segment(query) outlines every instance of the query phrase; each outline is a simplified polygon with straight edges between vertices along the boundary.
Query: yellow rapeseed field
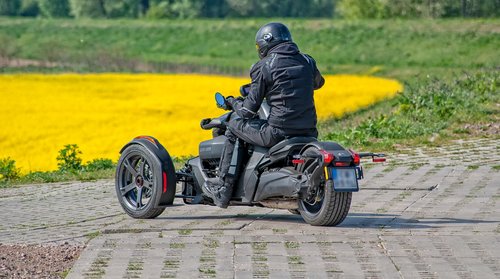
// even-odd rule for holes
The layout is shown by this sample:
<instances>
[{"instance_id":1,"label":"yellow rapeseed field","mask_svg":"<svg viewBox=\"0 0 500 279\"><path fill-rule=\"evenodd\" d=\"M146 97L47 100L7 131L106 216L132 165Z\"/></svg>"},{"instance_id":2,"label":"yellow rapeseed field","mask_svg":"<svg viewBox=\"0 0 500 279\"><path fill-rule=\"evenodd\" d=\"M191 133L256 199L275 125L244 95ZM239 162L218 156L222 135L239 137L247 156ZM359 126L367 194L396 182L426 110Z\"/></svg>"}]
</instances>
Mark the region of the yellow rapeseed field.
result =
<instances>
[{"instance_id":1,"label":"yellow rapeseed field","mask_svg":"<svg viewBox=\"0 0 500 279\"><path fill-rule=\"evenodd\" d=\"M39 170L53 170L57 168L56 158L59 150L66 144L77 144L83 152L82 158L85 162L95 158L109 158L115 161L119 158L118 152L123 145L137 135L152 135L159 139L173 156L196 154L199 141L210 138L211 132L199 129L199 123L202 118L215 117L224 112L215 107L214 92L218 91L226 95L238 95L240 85L250 81L246 78L191 74L175 75L151 74L66 74L52 75L30 74L0 75L0 158L11 157L23 173ZM397 81L365 76L334 75L326 77L325 87L315 93L315 99L319 118L335 116L367 106L381 99L390 97L402 90L402 85Z\"/></svg>"}]
</instances>

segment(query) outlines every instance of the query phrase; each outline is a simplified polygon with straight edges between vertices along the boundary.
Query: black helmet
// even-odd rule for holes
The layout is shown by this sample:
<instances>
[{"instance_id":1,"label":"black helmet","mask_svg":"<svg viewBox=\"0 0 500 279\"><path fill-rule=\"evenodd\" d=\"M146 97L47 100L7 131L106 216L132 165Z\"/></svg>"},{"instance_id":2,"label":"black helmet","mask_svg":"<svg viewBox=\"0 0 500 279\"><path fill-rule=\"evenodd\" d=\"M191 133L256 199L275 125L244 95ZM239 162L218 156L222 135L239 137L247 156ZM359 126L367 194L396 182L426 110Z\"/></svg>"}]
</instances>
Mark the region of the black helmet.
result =
<instances>
[{"instance_id":1,"label":"black helmet","mask_svg":"<svg viewBox=\"0 0 500 279\"><path fill-rule=\"evenodd\" d=\"M260 58L267 56L268 51L273 47L283 42L291 42L292 40L291 34L288 28L284 24L280 23L276 23L272 22L274 23L269 23L261 27L258 31L255 38L257 50Z\"/></svg>"}]
</instances>

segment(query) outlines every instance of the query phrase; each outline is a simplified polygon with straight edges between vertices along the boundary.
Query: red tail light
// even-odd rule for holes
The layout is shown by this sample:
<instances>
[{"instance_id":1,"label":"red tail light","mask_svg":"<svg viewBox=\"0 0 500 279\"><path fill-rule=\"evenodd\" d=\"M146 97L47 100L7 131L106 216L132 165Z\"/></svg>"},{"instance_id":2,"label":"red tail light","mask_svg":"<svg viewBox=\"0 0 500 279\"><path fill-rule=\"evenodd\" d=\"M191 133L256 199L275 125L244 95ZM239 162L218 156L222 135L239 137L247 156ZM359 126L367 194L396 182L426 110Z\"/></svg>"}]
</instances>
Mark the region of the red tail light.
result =
<instances>
[{"instance_id":1,"label":"red tail light","mask_svg":"<svg viewBox=\"0 0 500 279\"><path fill-rule=\"evenodd\" d=\"M349 150L352 155L354 164L357 165L361 164L360 163L360 155L351 149L349 149Z\"/></svg>"},{"instance_id":2,"label":"red tail light","mask_svg":"<svg viewBox=\"0 0 500 279\"><path fill-rule=\"evenodd\" d=\"M386 158L374 158L373 157L372 162L385 162L386 160Z\"/></svg>"},{"instance_id":3,"label":"red tail light","mask_svg":"<svg viewBox=\"0 0 500 279\"><path fill-rule=\"evenodd\" d=\"M348 162L335 162L334 165L338 167L340 166L341 167L349 166L351 164Z\"/></svg>"},{"instance_id":4,"label":"red tail light","mask_svg":"<svg viewBox=\"0 0 500 279\"><path fill-rule=\"evenodd\" d=\"M335 158L333 154L328 152L324 150L320 150L321 155L322 153L324 163L327 164L331 163L334 159Z\"/></svg>"}]
</instances>

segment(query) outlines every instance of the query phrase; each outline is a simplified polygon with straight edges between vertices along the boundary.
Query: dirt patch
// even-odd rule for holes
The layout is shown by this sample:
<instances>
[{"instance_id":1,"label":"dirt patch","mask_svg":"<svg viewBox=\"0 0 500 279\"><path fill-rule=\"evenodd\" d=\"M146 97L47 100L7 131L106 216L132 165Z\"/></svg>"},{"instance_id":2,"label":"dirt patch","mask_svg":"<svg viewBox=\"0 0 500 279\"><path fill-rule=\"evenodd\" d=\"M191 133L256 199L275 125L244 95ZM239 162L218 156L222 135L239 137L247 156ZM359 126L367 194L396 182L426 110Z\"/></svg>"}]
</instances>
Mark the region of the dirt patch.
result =
<instances>
[{"instance_id":1,"label":"dirt patch","mask_svg":"<svg viewBox=\"0 0 500 279\"><path fill-rule=\"evenodd\" d=\"M0 243L0 278L7 278L11 279L24 278L64 278L71 267L79 256L84 247L71 245L67 243L60 245L5 245Z\"/></svg>"},{"instance_id":2,"label":"dirt patch","mask_svg":"<svg viewBox=\"0 0 500 279\"><path fill-rule=\"evenodd\" d=\"M4 57L0 57L0 67L8 67L19 68L31 66L42 67L51 68L55 67L60 66L60 64L52 62L35 60L21 59L9 59Z\"/></svg>"},{"instance_id":3,"label":"dirt patch","mask_svg":"<svg viewBox=\"0 0 500 279\"><path fill-rule=\"evenodd\" d=\"M499 136L500 134L500 124L496 123L482 123L478 124L468 124L464 125L464 129L466 130L468 134L475 136L482 136L486 135L491 136Z\"/></svg>"}]
</instances>

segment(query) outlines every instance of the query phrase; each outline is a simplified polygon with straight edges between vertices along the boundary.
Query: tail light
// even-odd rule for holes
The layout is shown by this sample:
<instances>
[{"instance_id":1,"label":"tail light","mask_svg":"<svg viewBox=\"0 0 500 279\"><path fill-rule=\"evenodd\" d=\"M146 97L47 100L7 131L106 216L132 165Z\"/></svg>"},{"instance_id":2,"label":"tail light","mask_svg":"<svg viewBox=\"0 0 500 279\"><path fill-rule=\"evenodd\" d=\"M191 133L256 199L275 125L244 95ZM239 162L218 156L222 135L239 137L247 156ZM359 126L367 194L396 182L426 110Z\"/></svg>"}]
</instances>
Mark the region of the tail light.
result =
<instances>
[{"instance_id":1,"label":"tail light","mask_svg":"<svg viewBox=\"0 0 500 279\"><path fill-rule=\"evenodd\" d=\"M385 162L386 160L387 159L382 157L380 158L375 158L375 156L372 160L372 162Z\"/></svg>"},{"instance_id":2,"label":"tail light","mask_svg":"<svg viewBox=\"0 0 500 279\"><path fill-rule=\"evenodd\" d=\"M335 158L333 154L328 152L324 150L319 150L323 157L323 162L326 164L328 164L332 162Z\"/></svg>"},{"instance_id":3,"label":"tail light","mask_svg":"<svg viewBox=\"0 0 500 279\"><path fill-rule=\"evenodd\" d=\"M354 164L357 166L360 165L360 155L351 149L349 149L349 150L352 155Z\"/></svg>"},{"instance_id":4,"label":"tail light","mask_svg":"<svg viewBox=\"0 0 500 279\"><path fill-rule=\"evenodd\" d=\"M303 159L293 159L292 162L294 164L302 164L306 161Z\"/></svg>"}]
</instances>

